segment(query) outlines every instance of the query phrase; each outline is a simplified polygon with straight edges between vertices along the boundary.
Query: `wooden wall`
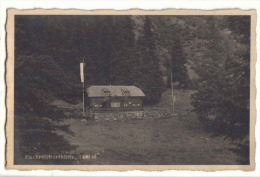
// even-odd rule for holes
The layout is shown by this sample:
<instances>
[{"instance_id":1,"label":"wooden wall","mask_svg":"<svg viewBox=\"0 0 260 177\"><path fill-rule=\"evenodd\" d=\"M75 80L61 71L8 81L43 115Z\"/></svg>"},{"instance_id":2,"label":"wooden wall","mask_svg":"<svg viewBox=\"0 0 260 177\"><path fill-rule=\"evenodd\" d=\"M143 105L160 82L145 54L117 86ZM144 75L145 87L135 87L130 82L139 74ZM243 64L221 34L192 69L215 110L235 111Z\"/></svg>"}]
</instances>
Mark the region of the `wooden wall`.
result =
<instances>
[{"instance_id":1,"label":"wooden wall","mask_svg":"<svg viewBox=\"0 0 260 177\"><path fill-rule=\"evenodd\" d=\"M93 98L87 98L90 100L87 102L87 106L93 111L120 111L143 110L143 98L141 97L115 97L111 99L104 97L95 97ZM116 106L117 107L112 107L112 106Z\"/></svg>"}]
</instances>

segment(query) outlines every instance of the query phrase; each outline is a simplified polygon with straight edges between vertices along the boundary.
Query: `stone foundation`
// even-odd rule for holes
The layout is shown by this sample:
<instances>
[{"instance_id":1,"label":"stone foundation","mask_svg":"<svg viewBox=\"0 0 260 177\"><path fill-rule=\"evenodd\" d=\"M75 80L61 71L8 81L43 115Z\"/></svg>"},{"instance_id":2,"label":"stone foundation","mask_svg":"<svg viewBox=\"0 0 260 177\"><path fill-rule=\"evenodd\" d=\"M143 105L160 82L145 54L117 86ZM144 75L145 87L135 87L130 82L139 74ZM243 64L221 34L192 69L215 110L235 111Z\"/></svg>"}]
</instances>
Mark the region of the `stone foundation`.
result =
<instances>
[{"instance_id":1,"label":"stone foundation","mask_svg":"<svg viewBox=\"0 0 260 177\"><path fill-rule=\"evenodd\" d=\"M96 121L115 121L120 120L139 119L164 119L173 118L174 116L170 111L166 110L167 111L140 111L122 112L118 112L96 113L92 113L90 117Z\"/></svg>"},{"instance_id":2,"label":"stone foundation","mask_svg":"<svg viewBox=\"0 0 260 177\"><path fill-rule=\"evenodd\" d=\"M96 121L114 121L118 120L135 119L141 119L143 116L143 111L133 111L129 112L116 112L110 113L112 112L108 113L92 113L91 117Z\"/></svg>"}]
</instances>

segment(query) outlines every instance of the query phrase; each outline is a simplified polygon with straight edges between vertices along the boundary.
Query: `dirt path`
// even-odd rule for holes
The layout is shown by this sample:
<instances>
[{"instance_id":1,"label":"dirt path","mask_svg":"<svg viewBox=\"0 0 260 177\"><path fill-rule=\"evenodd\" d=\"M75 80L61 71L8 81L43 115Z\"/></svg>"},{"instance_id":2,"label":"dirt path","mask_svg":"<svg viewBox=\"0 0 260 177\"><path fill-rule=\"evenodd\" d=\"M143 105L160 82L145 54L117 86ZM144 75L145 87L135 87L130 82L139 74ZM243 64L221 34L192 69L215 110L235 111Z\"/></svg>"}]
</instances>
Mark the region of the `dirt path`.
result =
<instances>
[{"instance_id":1,"label":"dirt path","mask_svg":"<svg viewBox=\"0 0 260 177\"><path fill-rule=\"evenodd\" d=\"M72 153L92 156L95 158L82 160L77 163L84 164L108 164L106 165L121 164L170 164L174 165L183 164L238 164L239 158L229 149L234 147L227 141L222 138L212 137L202 128L194 113L191 112L190 97L191 91L185 91L177 90L175 93L177 97L176 108L176 115L168 119L157 119L151 118L136 120L104 121L98 122L71 118L64 121L64 123L70 125L70 128L74 135L63 134L66 139L73 145L77 145L79 147ZM160 103L152 107L146 107L145 111L171 109L170 100L170 92L168 89L164 94Z\"/></svg>"}]
</instances>

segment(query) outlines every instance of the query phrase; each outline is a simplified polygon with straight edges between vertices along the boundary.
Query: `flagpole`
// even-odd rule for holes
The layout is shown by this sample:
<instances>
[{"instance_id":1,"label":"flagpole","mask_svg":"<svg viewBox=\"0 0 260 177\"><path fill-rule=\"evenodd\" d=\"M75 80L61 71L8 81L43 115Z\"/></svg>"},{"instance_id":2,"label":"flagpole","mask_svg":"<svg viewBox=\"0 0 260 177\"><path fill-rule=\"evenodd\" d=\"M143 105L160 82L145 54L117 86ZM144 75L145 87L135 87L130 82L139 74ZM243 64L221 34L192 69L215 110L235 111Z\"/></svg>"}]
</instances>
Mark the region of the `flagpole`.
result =
<instances>
[{"instance_id":1,"label":"flagpole","mask_svg":"<svg viewBox=\"0 0 260 177\"><path fill-rule=\"evenodd\" d=\"M174 98L173 85L172 72L171 70L171 83L172 97L172 104L173 114L174 112Z\"/></svg>"},{"instance_id":2,"label":"flagpole","mask_svg":"<svg viewBox=\"0 0 260 177\"><path fill-rule=\"evenodd\" d=\"M83 74L83 116L85 116L85 88L84 79L85 81L84 72L84 56L83 59L83 70L82 68L83 72L82 70Z\"/></svg>"}]
</instances>

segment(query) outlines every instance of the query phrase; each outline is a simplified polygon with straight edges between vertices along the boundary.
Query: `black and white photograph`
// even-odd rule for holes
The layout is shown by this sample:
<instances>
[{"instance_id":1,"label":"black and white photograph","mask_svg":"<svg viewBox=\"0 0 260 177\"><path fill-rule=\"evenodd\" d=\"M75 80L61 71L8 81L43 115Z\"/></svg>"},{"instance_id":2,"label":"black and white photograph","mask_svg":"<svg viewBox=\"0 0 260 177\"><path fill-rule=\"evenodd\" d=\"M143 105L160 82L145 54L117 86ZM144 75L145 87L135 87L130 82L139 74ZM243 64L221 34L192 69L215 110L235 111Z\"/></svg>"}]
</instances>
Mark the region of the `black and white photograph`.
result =
<instances>
[{"instance_id":1,"label":"black and white photograph","mask_svg":"<svg viewBox=\"0 0 260 177\"><path fill-rule=\"evenodd\" d=\"M201 165L251 165L250 153L251 139L250 129L251 115L250 88L255 86L249 81L252 76L251 29L252 15L99 15L14 15L14 74L13 161L14 165Z\"/></svg>"}]
</instances>

